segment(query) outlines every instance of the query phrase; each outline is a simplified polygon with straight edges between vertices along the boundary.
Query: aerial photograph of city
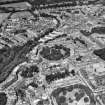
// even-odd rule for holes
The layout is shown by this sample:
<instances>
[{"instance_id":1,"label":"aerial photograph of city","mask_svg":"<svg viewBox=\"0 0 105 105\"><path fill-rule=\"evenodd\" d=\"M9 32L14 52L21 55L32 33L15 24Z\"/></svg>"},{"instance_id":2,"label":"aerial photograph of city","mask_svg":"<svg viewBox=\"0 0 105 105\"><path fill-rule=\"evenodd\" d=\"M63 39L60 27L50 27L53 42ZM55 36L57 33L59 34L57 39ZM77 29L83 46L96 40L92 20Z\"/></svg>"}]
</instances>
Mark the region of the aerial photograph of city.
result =
<instances>
[{"instance_id":1,"label":"aerial photograph of city","mask_svg":"<svg viewBox=\"0 0 105 105\"><path fill-rule=\"evenodd\" d=\"M105 0L0 0L0 105L105 105Z\"/></svg>"}]
</instances>

